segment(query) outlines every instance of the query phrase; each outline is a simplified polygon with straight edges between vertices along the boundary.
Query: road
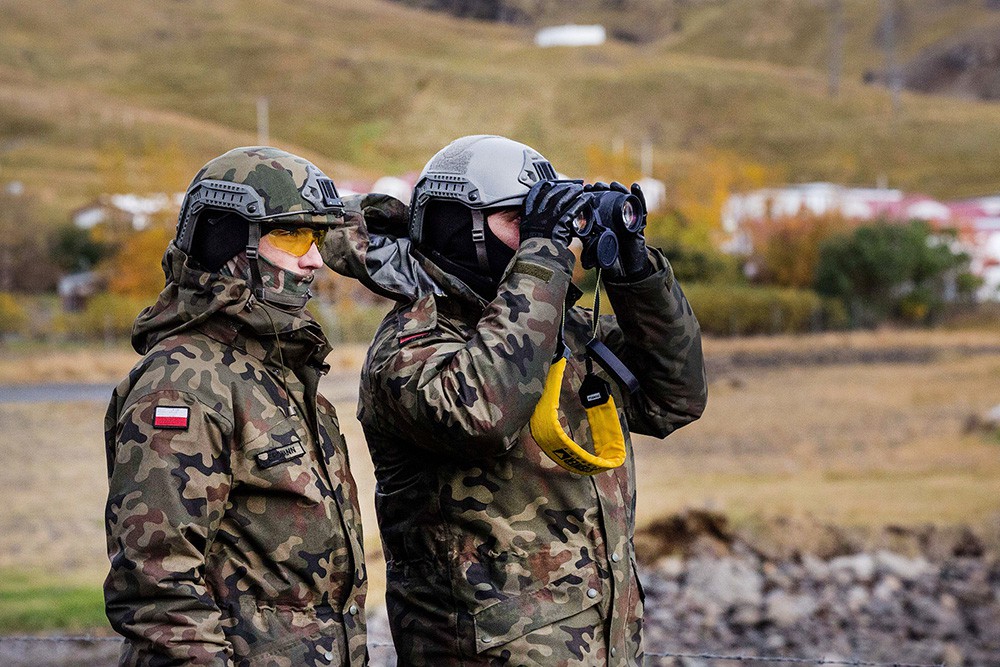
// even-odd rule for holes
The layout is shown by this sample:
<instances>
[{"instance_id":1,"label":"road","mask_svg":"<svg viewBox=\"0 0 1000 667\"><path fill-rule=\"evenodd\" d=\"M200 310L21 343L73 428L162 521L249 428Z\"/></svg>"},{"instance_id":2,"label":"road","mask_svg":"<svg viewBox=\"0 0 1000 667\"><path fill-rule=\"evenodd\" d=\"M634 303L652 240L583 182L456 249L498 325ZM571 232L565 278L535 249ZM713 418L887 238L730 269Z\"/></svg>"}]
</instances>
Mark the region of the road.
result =
<instances>
[{"instance_id":1,"label":"road","mask_svg":"<svg viewBox=\"0 0 1000 667\"><path fill-rule=\"evenodd\" d=\"M43 403L94 402L105 403L109 400L115 385L108 383L44 383L27 385L0 385L0 404L23 403ZM356 401L358 396L358 375L354 372L335 372L323 378L320 384L320 391L331 403L339 403Z\"/></svg>"}]
</instances>

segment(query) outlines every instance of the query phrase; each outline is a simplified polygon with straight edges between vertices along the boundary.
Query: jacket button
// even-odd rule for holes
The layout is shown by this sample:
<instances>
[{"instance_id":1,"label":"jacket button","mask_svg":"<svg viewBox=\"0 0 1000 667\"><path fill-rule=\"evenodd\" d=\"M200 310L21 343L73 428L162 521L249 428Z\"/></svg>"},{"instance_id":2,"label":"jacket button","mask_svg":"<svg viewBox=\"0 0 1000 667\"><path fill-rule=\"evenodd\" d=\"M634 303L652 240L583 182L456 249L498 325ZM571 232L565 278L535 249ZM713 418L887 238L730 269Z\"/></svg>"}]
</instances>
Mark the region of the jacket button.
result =
<instances>
[{"instance_id":1,"label":"jacket button","mask_svg":"<svg viewBox=\"0 0 1000 667\"><path fill-rule=\"evenodd\" d=\"M356 604L351 604L348 610L349 614L353 616L357 614L359 610Z\"/></svg>"},{"instance_id":2,"label":"jacket button","mask_svg":"<svg viewBox=\"0 0 1000 667\"><path fill-rule=\"evenodd\" d=\"M595 588L591 588L587 590L587 594L588 598L593 599L597 597L598 596L598 592Z\"/></svg>"},{"instance_id":3,"label":"jacket button","mask_svg":"<svg viewBox=\"0 0 1000 667\"><path fill-rule=\"evenodd\" d=\"M323 654L323 658L328 662L332 662L333 658L333 654L331 651L327 651Z\"/></svg>"},{"instance_id":4,"label":"jacket button","mask_svg":"<svg viewBox=\"0 0 1000 667\"><path fill-rule=\"evenodd\" d=\"M489 636L483 636L481 639L482 643L491 643L493 640L493 638Z\"/></svg>"},{"instance_id":5,"label":"jacket button","mask_svg":"<svg viewBox=\"0 0 1000 667\"><path fill-rule=\"evenodd\" d=\"M620 555L616 552L612 554L611 558L612 562L616 563L620 561L621 558Z\"/></svg>"},{"instance_id":6,"label":"jacket button","mask_svg":"<svg viewBox=\"0 0 1000 667\"><path fill-rule=\"evenodd\" d=\"M614 647L612 647L610 652L612 657L615 657L617 653L617 649Z\"/></svg>"}]
</instances>

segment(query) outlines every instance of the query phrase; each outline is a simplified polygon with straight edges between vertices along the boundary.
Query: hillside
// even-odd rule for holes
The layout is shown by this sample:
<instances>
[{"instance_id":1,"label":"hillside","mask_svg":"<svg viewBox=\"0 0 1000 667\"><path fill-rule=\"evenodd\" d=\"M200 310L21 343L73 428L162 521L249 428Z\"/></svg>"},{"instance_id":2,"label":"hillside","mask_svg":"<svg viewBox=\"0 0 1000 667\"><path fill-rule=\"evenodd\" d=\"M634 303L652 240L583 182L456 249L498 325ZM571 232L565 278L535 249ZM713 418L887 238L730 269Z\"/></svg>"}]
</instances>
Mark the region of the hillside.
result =
<instances>
[{"instance_id":1,"label":"hillside","mask_svg":"<svg viewBox=\"0 0 1000 667\"><path fill-rule=\"evenodd\" d=\"M899 63L918 62L950 44L983 41L975 36L996 33L1000 23L1000 4L994 0L785 0L393 0L405 5L432 9L460 16L540 27L560 23L602 23L614 39L637 42L665 41L674 52L710 56L736 60L753 60L826 72L830 62L831 29L835 23L838 5L843 35L843 64L845 76L858 81L865 71L879 72L885 65L886 18L891 9Z\"/></svg>"},{"instance_id":2,"label":"hillside","mask_svg":"<svg viewBox=\"0 0 1000 667\"><path fill-rule=\"evenodd\" d=\"M906 94L901 116L892 124L885 92L847 76L841 97L830 100L816 47L790 60L779 58L796 42L783 31L773 38L746 22L758 43L730 50L716 26L739 18L708 1L685 21L684 35L644 45L616 42L588 49L536 49L530 28L459 19L380 0L309 0L292 4L271 0L139 4L118 0L40 0L30 3L0 0L6 20L0 26L0 182L21 178L52 214L59 217L97 192L113 189L181 189L200 164L230 146L255 142L256 98L269 97L271 142L309 156L337 178L419 169L427 157L456 135L497 131L536 145L564 172L586 174L592 147L608 148L616 138L633 147L647 135L655 144L655 174L670 181L711 158L764 165L776 179L872 183L884 173L892 184L948 198L1000 190L1000 161L995 160L1000 106ZM801 3L732 1L734 8L774 8L769 21L760 9L758 25L781 24L780 8ZM864 63L849 61L849 68L860 72Z\"/></svg>"}]
</instances>

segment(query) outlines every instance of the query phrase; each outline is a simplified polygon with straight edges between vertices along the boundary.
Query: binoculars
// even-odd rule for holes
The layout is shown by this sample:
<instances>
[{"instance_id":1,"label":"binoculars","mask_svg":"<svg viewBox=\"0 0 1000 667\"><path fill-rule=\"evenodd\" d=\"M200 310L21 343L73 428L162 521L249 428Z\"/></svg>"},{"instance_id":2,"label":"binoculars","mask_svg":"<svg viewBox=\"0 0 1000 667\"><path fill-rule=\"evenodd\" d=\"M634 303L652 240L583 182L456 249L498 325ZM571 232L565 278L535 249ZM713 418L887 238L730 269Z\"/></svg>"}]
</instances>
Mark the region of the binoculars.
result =
<instances>
[{"instance_id":1,"label":"binoculars","mask_svg":"<svg viewBox=\"0 0 1000 667\"><path fill-rule=\"evenodd\" d=\"M580 194L581 203L572 225L573 234L582 240L583 246L581 261L584 268L589 269L596 267L608 270L618 258L619 247L615 229L633 233L641 232L644 221L641 201L634 195L613 190L599 190Z\"/></svg>"}]
</instances>

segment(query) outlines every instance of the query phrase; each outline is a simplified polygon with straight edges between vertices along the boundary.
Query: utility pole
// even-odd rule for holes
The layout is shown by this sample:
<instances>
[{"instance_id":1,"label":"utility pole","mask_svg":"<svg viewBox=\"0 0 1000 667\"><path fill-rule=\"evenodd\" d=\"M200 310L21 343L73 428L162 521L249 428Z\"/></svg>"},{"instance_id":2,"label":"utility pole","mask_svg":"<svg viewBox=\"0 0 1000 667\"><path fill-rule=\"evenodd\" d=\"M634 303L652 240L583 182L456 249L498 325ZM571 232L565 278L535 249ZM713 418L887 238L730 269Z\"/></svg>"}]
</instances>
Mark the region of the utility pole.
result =
<instances>
[{"instance_id":1,"label":"utility pole","mask_svg":"<svg viewBox=\"0 0 1000 667\"><path fill-rule=\"evenodd\" d=\"M269 105L267 97L262 96L257 98L257 123L258 145L264 146L269 145Z\"/></svg>"},{"instance_id":2,"label":"utility pole","mask_svg":"<svg viewBox=\"0 0 1000 667\"><path fill-rule=\"evenodd\" d=\"M896 34L899 17L898 0L882 0L885 59L885 71L886 83L890 93L893 121L895 121L900 109L900 99L902 83L897 61L896 46L897 34Z\"/></svg>"},{"instance_id":3,"label":"utility pole","mask_svg":"<svg viewBox=\"0 0 1000 667\"><path fill-rule=\"evenodd\" d=\"M883 18L883 45L885 52L885 82L889 91L891 104L888 121L887 136L888 145L882 153L882 169L878 178L878 186L883 189L888 187L890 174L895 164L899 164L902 158L897 140L898 129L901 106L901 92L902 84L897 55L897 45L900 16L900 0L879 0Z\"/></svg>"},{"instance_id":4,"label":"utility pole","mask_svg":"<svg viewBox=\"0 0 1000 667\"><path fill-rule=\"evenodd\" d=\"M651 140L647 137L645 137L641 145L640 156L640 167L642 178L648 178L652 177L653 165L653 148Z\"/></svg>"},{"instance_id":5,"label":"utility pole","mask_svg":"<svg viewBox=\"0 0 1000 667\"><path fill-rule=\"evenodd\" d=\"M843 6L843 0L828 0L830 15L829 58L829 68L828 91L830 98L839 96L841 75L843 63L844 35L845 30Z\"/></svg>"}]
</instances>

